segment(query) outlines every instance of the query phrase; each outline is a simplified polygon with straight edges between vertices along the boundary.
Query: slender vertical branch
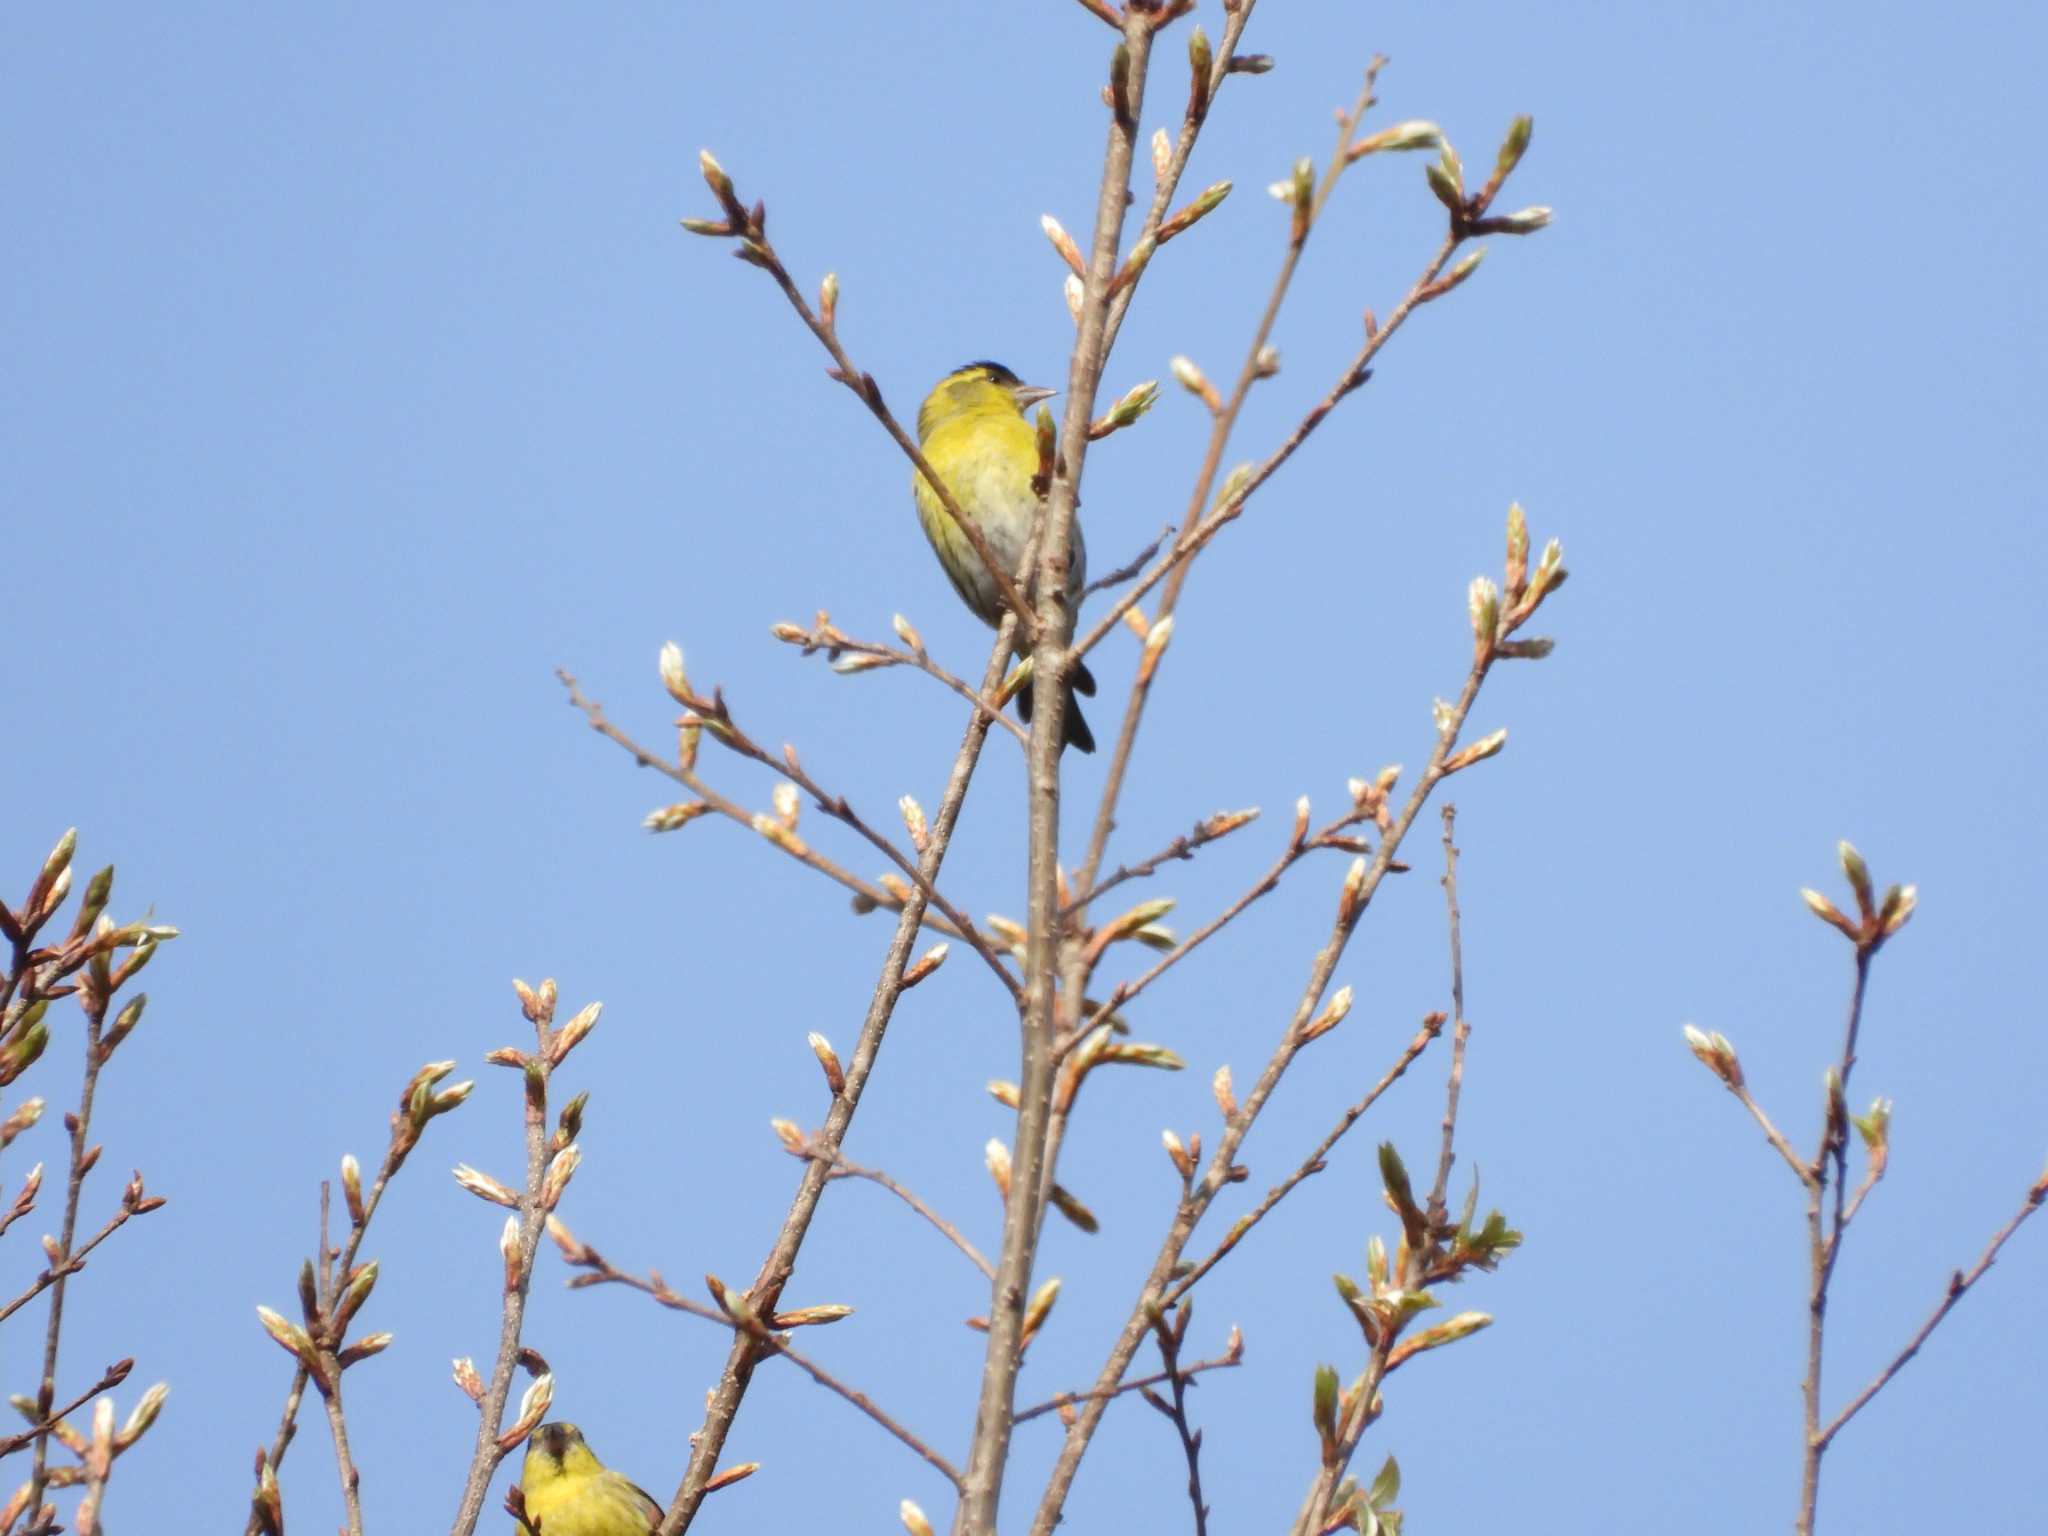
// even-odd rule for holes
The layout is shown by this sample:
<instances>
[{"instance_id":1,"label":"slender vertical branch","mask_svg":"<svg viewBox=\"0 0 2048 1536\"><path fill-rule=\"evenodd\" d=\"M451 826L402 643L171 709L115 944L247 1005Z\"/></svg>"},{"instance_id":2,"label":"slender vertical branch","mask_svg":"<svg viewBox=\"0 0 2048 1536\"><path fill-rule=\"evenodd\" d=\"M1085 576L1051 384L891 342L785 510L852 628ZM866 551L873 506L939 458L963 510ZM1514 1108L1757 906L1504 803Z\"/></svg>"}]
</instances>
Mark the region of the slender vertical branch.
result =
<instances>
[{"instance_id":1,"label":"slender vertical branch","mask_svg":"<svg viewBox=\"0 0 2048 1536\"><path fill-rule=\"evenodd\" d=\"M337 1366L333 1370L331 1390L324 1393L325 1406L335 1451L337 1470L344 1502L348 1536L363 1536L364 1530L359 1495L360 1473L353 1460L346 1424L341 1394L341 1372Z\"/></svg>"},{"instance_id":2,"label":"slender vertical branch","mask_svg":"<svg viewBox=\"0 0 2048 1536\"><path fill-rule=\"evenodd\" d=\"M1088 273L1068 379L1065 413L1038 553L1034 663L1034 723L1029 753L1028 930L1016 1144L1002 1243L992 1290L985 1361L974 1429L953 1529L960 1536L993 1536L1012 1427L1024 1303L1031 1279L1047 1188L1047 1150L1057 1041L1056 998L1063 934L1058 863L1060 768L1074 617L1065 597L1074 519L1095 399L1108 353L1108 316L1154 32L1153 19L1134 8L1126 14L1112 75L1112 107Z\"/></svg>"},{"instance_id":3,"label":"slender vertical branch","mask_svg":"<svg viewBox=\"0 0 2048 1536\"><path fill-rule=\"evenodd\" d=\"M515 1426L515 1435L501 1434L504 1414L521 1351L523 1322L537 1251L550 1205L559 1188L550 1189L550 1146L547 1089L554 1063L552 1048L558 1035L551 1031L553 987L543 988L544 1003L530 1012L536 1030L536 1048L523 1068L526 1180L515 1215L516 1235L507 1243L499 1347L480 1408L476 1440L451 1536L469 1536L479 1521L495 1469L534 1425ZM570 1147L553 1154L555 1158L570 1156Z\"/></svg>"},{"instance_id":4,"label":"slender vertical branch","mask_svg":"<svg viewBox=\"0 0 2048 1536\"><path fill-rule=\"evenodd\" d=\"M78 1108L69 1119L71 1145L65 1202L58 1243L58 1254L49 1267L57 1276L51 1286L40 1379L35 1402L37 1419L49 1420L54 1400L65 1303L83 1184L98 1150L88 1144L97 1084L102 1063L101 1042L110 995L97 976L90 976L79 994L86 1018L85 1057ZM48 1482L48 1429L36 1437L26 1506L31 1513L30 1536L44 1529L36 1520Z\"/></svg>"},{"instance_id":5,"label":"slender vertical branch","mask_svg":"<svg viewBox=\"0 0 2048 1536\"><path fill-rule=\"evenodd\" d=\"M352 1268L368 1226L391 1179L410 1149L395 1134L385 1159L365 1199L360 1219L352 1218L350 1233L338 1255L330 1258L323 1246L322 1267L325 1273L322 1283L322 1295L332 1304L335 1274L346 1275ZM275 1474L297 1432L297 1415L311 1376L303 1365L296 1366L277 1428L266 1454L266 1466ZM264 1522L253 1506L245 1525L245 1536L260 1536Z\"/></svg>"},{"instance_id":6,"label":"slender vertical branch","mask_svg":"<svg viewBox=\"0 0 2048 1536\"><path fill-rule=\"evenodd\" d=\"M1845 1220L1846 1146L1848 1131L1844 1106L1847 1081L1854 1064L1873 946L1859 943L1856 950L1855 975L1841 1050L1830 1087L1819 1147L1810 1166L1816 1176L1808 1181L1806 1214L1809 1246L1808 1326L1806 1371L1802 1381L1803 1445L1800 1505L1795 1527L1798 1536L1811 1536L1815 1522L1820 1471L1829 1440L1822 1432L1821 1403L1826 1308L1833 1270L1838 1259ZM1831 1225L1824 1209L1831 1164L1834 1190Z\"/></svg>"},{"instance_id":7,"label":"slender vertical branch","mask_svg":"<svg viewBox=\"0 0 2048 1536\"><path fill-rule=\"evenodd\" d=\"M750 1292L749 1303L758 1313L771 1313L789 1277L879 1051L901 991L901 979L927 908L923 887L914 887L904 903L852 1057L845 1067L845 1084L813 1142L817 1154L807 1165L790 1210ZM736 1333L725 1367L694 1441L690 1462L659 1526L660 1536L676 1536L692 1523L713 1477L734 1417L749 1387L761 1352L755 1341ZM976 710L971 716L919 864L927 883L937 878L989 729L986 714ZM998 686L1006 669L1015 629L1013 616L1005 616L985 670L983 692Z\"/></svg>"},{"instance_id":8,"label":"slender vertical branch","mask_svg":"<svg viewBox=\"0 0 2048 1536\"><path fill-rule=\"evenodd\" d=\"M1336 148L1306 219L1297 224L1229 399L1216 415L1178 543L1190 549L1234 426L1259 372L1259 356L1268 343L1312 227L1347 160L1343 152L1371 98L1376 62L1353 108L1341 117ZM1122 786L1154 674L1141 670L1134 680L1115 748L1111 756L1086 855L1076 874L1076 887L1085 891L1091 886L1107 847ZM1172 570L1155 619L1171 616L1186 578L1189 561L1185 558ZM1241 31L1252 6L1246 5L1235 19Z\"/></svg>"},{"instance_id":9,"label":"slender vertical branch","mask_svg":"<svg viewBox=\"0 0 2048 1536\"><path fill-rule=\"evenodd\" d=\"M1207 1518L1209 1511L1202 1492L1199 1457L1203 1433L1191 1427L1187 1413L1186 1394L1190 1375L1179 1368L1180 1340L1175 1327L1161 1326L1155 1330L1172 1398L1170 1403L1148 1390L1142 1391L1145 1400L1173 1424L1180 1440L1188 1471L1187 1493L1192 1507L1194 1536L1207 1536Z\"/></svg>"},{"instance_id":10,"label":"slender vertical branch","mask_svg":"<svg viewBox=\"0 0 2048 1536\"><path fill-rule=\"evenodd\" d=\"M1442 880L1447 902L1453 1027L1451 1060L1447 1077L1446 1106L1441 1125L1441 1144L1437 1169L1427 1208L1432 1225L1442 1226L1447 1220L1447 1193L1454 1160L1454 1139L1470 1025L1465 1013L1462 968L1461 920L1457 889L1457 864L1459 852L1453 840L1457 810L1455 804L1447 802L1441 809L1446 870Z\"/></svg>"}]
</instances>

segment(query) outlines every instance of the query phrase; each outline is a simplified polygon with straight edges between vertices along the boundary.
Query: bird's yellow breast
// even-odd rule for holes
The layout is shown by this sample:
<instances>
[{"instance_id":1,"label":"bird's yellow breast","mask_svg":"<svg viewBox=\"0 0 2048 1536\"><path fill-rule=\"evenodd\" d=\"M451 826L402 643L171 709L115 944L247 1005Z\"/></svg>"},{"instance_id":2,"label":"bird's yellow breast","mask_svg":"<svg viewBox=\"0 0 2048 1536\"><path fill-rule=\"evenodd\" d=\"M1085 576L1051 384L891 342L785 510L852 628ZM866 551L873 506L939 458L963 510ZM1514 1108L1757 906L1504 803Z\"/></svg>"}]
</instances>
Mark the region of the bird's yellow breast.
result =
<instances>
[{"instance_id":1,"label":"bird's yellow breast","mask_svg":"<svg viewBox=\"0 0 2048 1536\"><path fill-rule=\"evenodd\" d=\"M584 1474L565 1474L523 1489L528 1516L538 1520L544 1536L645 1536L660 1513L627 1478L610 1469Z\"/></svg>"}]
</instances>

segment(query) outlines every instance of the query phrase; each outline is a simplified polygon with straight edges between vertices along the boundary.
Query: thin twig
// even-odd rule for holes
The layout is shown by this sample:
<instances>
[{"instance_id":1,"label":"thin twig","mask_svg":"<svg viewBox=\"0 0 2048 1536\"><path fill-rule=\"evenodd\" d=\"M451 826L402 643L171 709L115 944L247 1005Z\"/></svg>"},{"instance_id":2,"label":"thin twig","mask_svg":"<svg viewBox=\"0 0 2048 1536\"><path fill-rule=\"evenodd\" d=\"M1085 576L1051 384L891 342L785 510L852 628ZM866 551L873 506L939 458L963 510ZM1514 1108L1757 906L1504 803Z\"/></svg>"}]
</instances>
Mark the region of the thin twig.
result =
<instances>
[{"instance_id":1,"label":"thin twig","mask_svg":"<svg viewBox=\"0 0 2048 1536\"><path fill-rule=\"evenodd\" d=\"M1742 1082L1728 1082L1729 1090L1749 1111L1761 1127L1769 1142L1780 1154L1802 1184L1813 1184L1819 1176L1814 1165L1810 1165L1801 1159Z\"/></svg>"},{"instance_id":2,"label":"thin twig","mask_svg":"<svg viewBox=\"0 0 2048 1536\"><path fill-rule=\"evenodd\" d=\"M1305 414L1285 440L1251 471L1234 493L1205 515L1194 518L1173 549L1121 596L1074 645L1075 655L1084 657L1124 621L1124 617L1161 581L1176 577L1228 524L1240 517L1249 499L1285 464L1342 400L1369 380L1371 362L1427 294L1462 241L1456 236L1448 236L1383 325L1370 336L1320 401ZM1163 605L1154 622L1168 611Z\"/></svg>"},{"instance_id":3,"label":"thin twig","mask_svg":"<svg viewBox=\"0 0 2048 1536\"><path fill-rule=\"evenodd\" d=\"M751 212L742 204L728 177L706 157L705 172L727 213L727 224L721 228L701 231L739 238L735 254L768 272L799 317L834 360L828 375L848 388L865 405L914 466L969 543L999 591L1006 609L1017 618L1025 641L1033 639L1031 608L1019 591L1015 576L998 561L977 522L965 513L953 493L887 407L876 380L855 365L838 338L835 314L814 312L789 275L763 228L765 209L758 203Z\"/></svg>"},{"instance_id":4,"label":"thin twig","mask_svg":"<svg viewBox=\"0 0 2048 1536\"><path fill-rule=\"evenodd\" d=\"M1170 1306L1181 1299L1299 1184L1325 1168L1327 1155L1354 1125L1401 1076L1440 1034L1444 1020L1441 1014L1431 1014L1379 1081L1358 1101L1347 1109L1325 1136L1287 1177L1270 1189L1257 1206L1236 1221L1217 1247L1176 1282L1163 1298L1162 1305Z\"/></svg>"},{"instance_id":5,"label":"thin twig","mask_svg":"<svg viewBox=\"0 0 2048 1536\"><path fill-rule=\"evenodd\" d=\"M854 1406L936 1470L958 1490L962 1482L961 1474L949 1461L918 1436L889 1415L863 1393L841 1382L821 1367L772 1334L763 1334L760 1339L766 1346L804 1371L816 1382Z\"/></svg>"},{"instance_id":6,"label":"thin twig","mask_svg":"<svg viewBox=\"0 0 2048 1536\"><path fill-rule=\"evenodd\" d=\"M1454 1161L1454 1140L1470 1025L1465 1013L1462 965L1461 919L1457 891L1457 863L1459 852L1453 840L1457 805L1447 801L1441 808L1445 870L1442 882L1447 902L1453 1029L1451 1060L1447 1075L1446 1108L1441 1124L1441 1141L1438 1165L1427 1208L1432 1225L1441 1226L1448 1220L1447 1194Z\"/></svg>"},{"instance_id":7,"label":"thin twig","mask_svg":"<svg viewBox=\"0 0 2048 1536\"><path fill-rule=\"evenodd\" d=\"M1211 816L1198 823L1187 833L1179 836L1157 853L1133 865L1121 866L1112 874L1099 882L1089 894L1090 900L1127 881L1150 876L1166 863L1175 860L1190 860L1196 850L1218 840L1255 819L1258 813L1252 811L1235 815ZM1069 901L1062 910L1062 917L1071 916L1085 901Z\"/></svg>"},{"instance_id":8,"label":"thin twig","mask_svg":"<svg viewBox=\"0 0 2048 1536\"><path fill-rule=\"evenodd\" d=\"M641 766L653 769L696 793L714 812L751 829L755 813L715 792L694 773L651 752L609 719L602 704L584 695L574 675L562 668L556 673L568 692L570 704L584 715L591 728L626 751ZM785 853L853 892L858 898L879 908L901 913L904 904L900 898L854 874L807 846L800 853L785 843L775 845ZM941 919L932 919L928 925L955 936L961 936Z\"/></svg>"},{"instance_id":9,"label":"thin twig","mask_svg":"<svg viewBox=\"0 0 2048 1536\"><path fill-rule=\"evenodd\" d=\"M0 1439L0 1459L14 1454L42 1436L46 1436L71 1414L102 1393L113 1389L126 1380L133 1367L133 1359L123 1359L107 1367L98 1381L62 1407L51 1410L27 1430Z\"/></svg>"},{"instance_id":10,"label":"thin twig","mask_svg":"<svg viewBox=\"0 0 2048 1536\"><path fill-rule=\"evenodd\" d=\"M1874 1157L1868 1161L1864 1176L1850 1200L1842 1218L1841 1224L1844 1229L1852 1221L1866 1198L1883 1176L1886 1166L1884 1160Z\"/></svg>"},{"instance_id":11,"label":"thin twig","mask_svg":"<svg viewBox=\"0 0 2048 1536\"><path fill-rule=\"evenodd\" d=\"M844 797L826 792L793 759L793 754L777 759L732 724L729 714L720 714L714 737L737 754L767 767L809 792L821 810L854 830L907 874L928 903L943 915L927 925L965 941L1001 980L1014 999L1020 994L1016 979L969 918L936 890L917 865L854 812ZM572 703L595 731L622 747L642 765L652 767L696 793L712 810L739 824L759 831L759 816L716 792L691 768L659 758L610 721L601 704L584 696L573 673L556 669ZM879 908L902 911L902 897L855 875L799 839L783 836L772 841L783 852L854 892L861 900Z\"/></svg>"},{"instance_id":12,"label":"thin twig","mask_svg":"<svg viewBox=\"0 0 2048 1536\"><path fill-rule=\"evenodd\" d=\"M1940 1303L1903 1349L1878 1374L1817 1436L1822 1450L1859 1411L1913 1358L1954 1306L1987 1272L2003 1245L2048 1198L2048 1176L2029 1189L2017 1213L1995 1234L1970 1272L1954 1271Z\"/></svg>"},{"instance_id":13,"label":"thin twig","mask_svg":"<svg viewBox=\"0 0 2048 1536\"><path fill-rule=\"evenodd\" d=\"M59 1264L47 1268L21 1293L0 1308L0 1323L58 1280L61 1275L75 1274L83 1268L85 1258L136 1212L125 1204L94 1236Z\"/></svg>"},{"instance_id":14,"label":"thin twig","mask_svg":"<svg viewBox=\"0 0 2048 1536\"><path fill-rule=\"evenodd\" d=\"M1015 1422L1022 1423L1080 1403L1096 1400L1106 1400L1167 1382L1171 1373L1161 1372L1152 1375L1130 1379L1112 1387L1065 1392L1016 1412ZM1236 1353L1193 1363L1181 1368L1180 1374L1189 1377L1208 1371L1239 1366L1243 1359L1241 1350Z\"/></svg>"},{"instance_id":15,"label":"thin twig","mask_svg":"<svg viewBox=\"0 0 2048 1536\"><path fill-rule=\"evenodd\" d=\"M831 1178L851 1177L870 1181L895 1194L948 1239L992 1282L995 1272L994 1267L956 1227L905 1186L883 1171L858 1165L840 1157L834 1160Z\"/></svg>"},{"instance_id":16,"label":"thin twig","mask_svg":"<svg viewBox=\"0 0 2048 1536\"><path fill-rule=\"evenodd\" d=\"M793 748L786 747L779 760L737 727L720 699L697 701L700 714L720 724L713 737L725 748L782 775L809 794L819 810L848 826L900 869L951 925L949 930L964 938L1004 985L1014 1000L1021 1000L1022 992L1014 976L971 920L939 891L930 877L890 839L869 824L854 811L845 796L826 790L804 769Z\"/></svg>"},{"instance_id":17,"label":"thin twig","mask_svg":"<svg viewBox=\"0 0 2048 1536\"><path fill-rule=\"evenodd\" d=\"M1344 830L1370 819L1369 812L1357 807L1314 833L1291 841L1270 867L1228 906L1194 931L1138 976L1119 982L1102 1005L1103 1012L1124 1007L1167 972L1241 916L1253 904L1276 888L1284 875L1309 852L1325 848L1342 848L1355 854L1367 851L1341 839ZM1070 1050L1079 1036L1068 1039L1065 1048ZM1397 871L1406 866L1393 865Z\"/></svg>"},{"instance_id":18,"label":"thin twig","mask_svg":"<svg viewBox=\"0 0 2048 1536\"><path fill-rule=\"evenodd\" d=\"M897 666L907 666L937 680L988 717L991 724L1000 726L1021 743L1028 742L1028 732L961 678L933 660L923 647L903 648L857 639L840 632L821 612L818 623L807 632L794 625L777 626L776 637L798 647L806 657L821 651L835 661L842 653L873 657Z\"/></svg>"},{"instance_id":19,"label":"thin twig","mask_svg":"<svg viewBox=\"0 0 2048 1536\"><path fill-rule=\"evenodd\" d=\"M1188 1494L1192 1507L1195 1536L1207 1536L1207 1517L1209 1512L1202 1494L1199 1461L1202 1432L1191 1427L1187 1414L1186 1394L1190 1373L1182 1371L1178 1364L1180 1342L1171 1326L1162 1325L1154 1329L1172 1394L1170 1403L1146 1389L1144 1399L1173 1424L1180 1439L1188 1470Z\"/></svg>"},{"instance_id":20,"label":"thin twig","mask_svg":"<svg viewBox=\"0 0 2048 1536\"><path fill-rule=\"evenodd\" d=\"M1174 524L1163 525L1162 532L1140 551L1130 562L1088 583L1083 590L1084 598L1096 592L1116 586L1141 574L1147 564L1176 530Z\"/></svg>"},{"instance_id":21,"label":"thin twig","mask_svg":"<svg viewBox=\"0 0 2048 1536\"><path fill-rule=\"evenodd\" d=\"M784 1335L758 1323L750 1329L742 1320L684 1297L670 1288L657 1272L643 1278L617 1268L586 1244L577 1243L569 1261L591 1272L571 1280L572 1289L604 1284L618 1284L643 1293L665 1307L733 1329L764 1350L783 1356L882 1427L958 1487L961 1478L957 1469L931 1446L875 1404L870 1397L844 1383L789 1345Z\"/></svg>"}]
</instances>

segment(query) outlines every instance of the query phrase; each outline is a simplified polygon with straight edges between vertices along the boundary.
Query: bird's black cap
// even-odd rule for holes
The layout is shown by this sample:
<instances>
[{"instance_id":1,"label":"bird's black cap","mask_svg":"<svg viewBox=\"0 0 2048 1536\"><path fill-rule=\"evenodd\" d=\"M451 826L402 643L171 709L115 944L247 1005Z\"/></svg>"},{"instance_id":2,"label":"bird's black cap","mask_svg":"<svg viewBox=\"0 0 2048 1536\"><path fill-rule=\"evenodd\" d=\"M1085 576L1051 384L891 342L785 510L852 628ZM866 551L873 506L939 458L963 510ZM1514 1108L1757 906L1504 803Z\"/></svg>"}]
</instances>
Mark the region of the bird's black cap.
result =
<instances>
[{"instance_id":1,"label":"bird's black cap","mask_svg":"<svg viewBox=\"0 0 2048 1536\"><path fill-rule=\"evenodd\" d=\"M989 360L978 360L963 365L956 372L967 372L975 370L985 371L993 382L1007 386L1013 386L1021 383L1020 378L1011 370L1000 363Z\"/></svg>"}]
</instances>

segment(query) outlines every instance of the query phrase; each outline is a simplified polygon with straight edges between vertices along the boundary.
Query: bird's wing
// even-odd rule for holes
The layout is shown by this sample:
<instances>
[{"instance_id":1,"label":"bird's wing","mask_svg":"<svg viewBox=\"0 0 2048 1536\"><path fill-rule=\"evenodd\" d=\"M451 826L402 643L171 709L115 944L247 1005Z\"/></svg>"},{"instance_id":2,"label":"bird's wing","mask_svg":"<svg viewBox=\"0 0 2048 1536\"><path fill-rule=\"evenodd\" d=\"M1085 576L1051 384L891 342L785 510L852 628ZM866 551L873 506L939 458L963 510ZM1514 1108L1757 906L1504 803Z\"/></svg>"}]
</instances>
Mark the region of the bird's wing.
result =
<instances>
[{"instance_id":1,"label":"bird's wing","mask_svg":"<svg viewBox=\"0 0 2048 1536\"><path fill-rule=\"evenodd\" d=\"M649 1519L649 1532L656 1530L665 1511L663 1506L650 1494L638 1485L629 1483L626 1485L644 1502Z\"/></svg>"}]
</instances>

